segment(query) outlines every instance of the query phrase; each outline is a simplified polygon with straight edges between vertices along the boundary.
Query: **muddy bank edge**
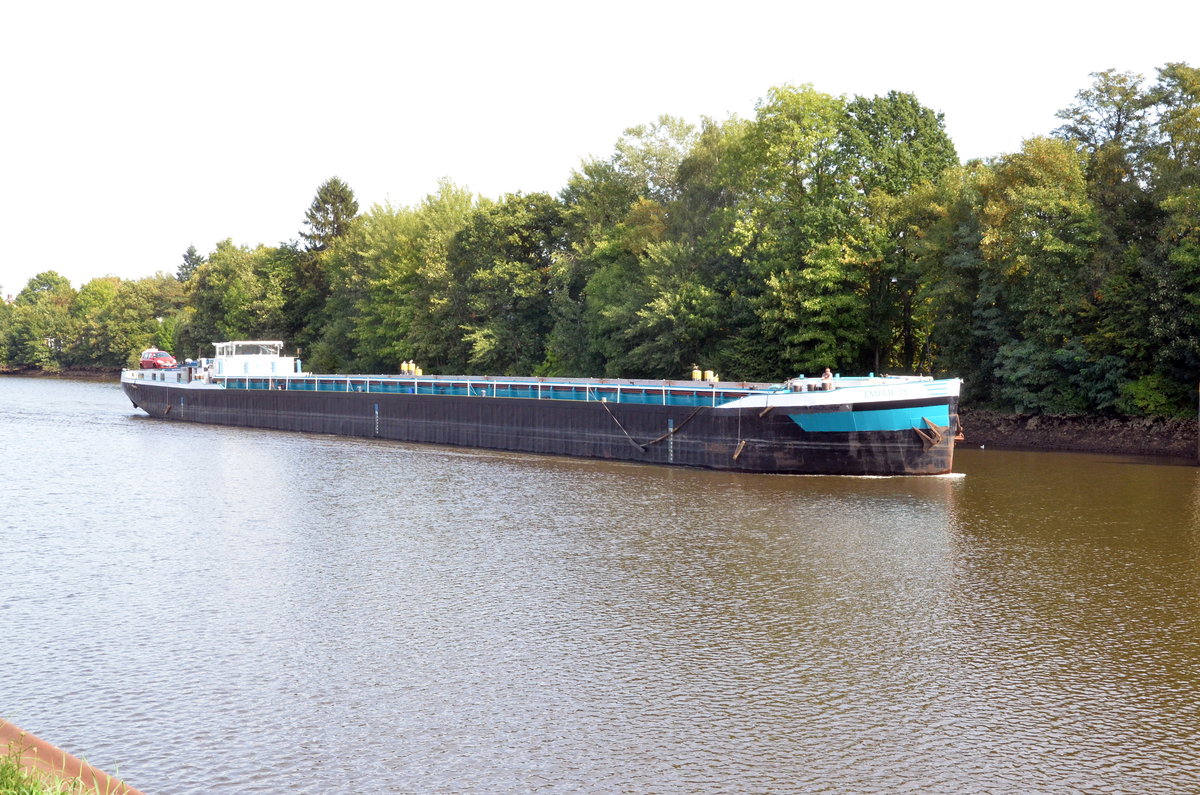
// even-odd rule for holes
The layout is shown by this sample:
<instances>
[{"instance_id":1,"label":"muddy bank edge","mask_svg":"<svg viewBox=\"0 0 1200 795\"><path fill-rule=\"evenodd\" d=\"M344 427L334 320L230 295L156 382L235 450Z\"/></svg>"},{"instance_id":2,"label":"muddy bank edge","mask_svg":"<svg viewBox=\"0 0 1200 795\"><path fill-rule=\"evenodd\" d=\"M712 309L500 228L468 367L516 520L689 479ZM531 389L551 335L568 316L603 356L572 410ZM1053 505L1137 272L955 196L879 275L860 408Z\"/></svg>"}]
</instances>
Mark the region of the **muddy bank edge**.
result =
<instances>
[{"instance_id":1,"label":"muddy bank edge","mask_svg":"<svg viewBox=\"0 0 1200 795\"><path fill-rule=\"evenodd\" d=\"M1163 456L1197 461L1199 427L1196 419L1126 418L1091 416L1015 415L962 406L960 416L966 439L959 445L966 448L985 446L994 448Z\"/></svg>"}]
</instances>

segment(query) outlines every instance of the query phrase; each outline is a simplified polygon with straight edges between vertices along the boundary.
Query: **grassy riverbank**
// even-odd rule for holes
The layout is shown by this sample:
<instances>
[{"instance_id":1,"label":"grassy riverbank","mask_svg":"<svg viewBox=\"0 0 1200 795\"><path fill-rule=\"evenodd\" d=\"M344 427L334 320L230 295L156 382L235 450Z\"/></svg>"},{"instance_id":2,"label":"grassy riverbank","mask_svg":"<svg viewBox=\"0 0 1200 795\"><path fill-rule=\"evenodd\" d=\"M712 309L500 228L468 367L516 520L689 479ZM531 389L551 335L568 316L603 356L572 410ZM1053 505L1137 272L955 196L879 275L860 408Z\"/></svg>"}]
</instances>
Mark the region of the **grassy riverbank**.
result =
<instances>
[{"instance_id":1,"label":"grassy riverbank","mask_svg":"<svg viewBox=\"0 0 1200 795\"><path fill-rule=\"evenodd\" d=\"M5 720L0 718L0 764L0 795L142 795L139 791L63 750Z\"/></svg>"},{"instance_id":2,"label":"grassy riverbank","mask_svg":"<svg viewBox=\"0 0 1200 795\"><path fill-rule=\"evenodd\" d=\"M77 779L73 781L64 780L46 773L22 767L18 750L10 750L6 755L0 758L0 795L80 795L93 792Z\"/></svg>"}]
</instances>

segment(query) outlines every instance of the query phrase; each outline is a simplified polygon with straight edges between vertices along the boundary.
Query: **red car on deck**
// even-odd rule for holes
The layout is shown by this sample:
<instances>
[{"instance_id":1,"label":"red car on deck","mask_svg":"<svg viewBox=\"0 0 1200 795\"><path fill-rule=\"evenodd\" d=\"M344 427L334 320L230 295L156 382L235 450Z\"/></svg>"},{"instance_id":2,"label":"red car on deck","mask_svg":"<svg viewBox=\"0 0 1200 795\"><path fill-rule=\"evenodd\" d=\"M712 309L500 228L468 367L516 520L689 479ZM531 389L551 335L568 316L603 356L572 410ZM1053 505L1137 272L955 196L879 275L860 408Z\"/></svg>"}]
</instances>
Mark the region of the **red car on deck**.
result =
<instances>
[{"instance_id":1,"label":"red car on deck","mask_svg":"<svg viewBox=\"0 0 1200 795\"><path fill-rule=\"evenodd\" d=\"M155 347L141 352L140 365L142 369L163 369L176 367L177 363L174 357L166 351L159 350Z\"/></svg>"}]
</instances>

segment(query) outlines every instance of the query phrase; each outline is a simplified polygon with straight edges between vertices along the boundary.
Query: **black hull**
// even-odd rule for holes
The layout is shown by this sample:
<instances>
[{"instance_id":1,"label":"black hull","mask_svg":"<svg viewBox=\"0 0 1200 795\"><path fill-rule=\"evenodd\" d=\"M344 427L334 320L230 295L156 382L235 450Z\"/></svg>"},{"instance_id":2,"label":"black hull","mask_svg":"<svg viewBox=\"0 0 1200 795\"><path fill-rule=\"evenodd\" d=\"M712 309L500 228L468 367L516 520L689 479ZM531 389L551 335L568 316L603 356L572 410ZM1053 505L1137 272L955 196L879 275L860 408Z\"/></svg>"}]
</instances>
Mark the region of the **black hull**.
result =
<instances>
[{"instance_id":1,"label":"black hull","mask_svg":"<svg viewBox=\"0 0 1200 795\"><path fill-rule=\"evenodd\" d=\"M783 412L585 401L347 392L313 392L281 390L198 389L165 384L123 382L123 389L134 405L154 417L191 422L546 454L765 473L857 475L931 475L951 472L957 416L957 398L948 398L952 425L944 430L805 432Z\"/></svg>"}]
</instances>

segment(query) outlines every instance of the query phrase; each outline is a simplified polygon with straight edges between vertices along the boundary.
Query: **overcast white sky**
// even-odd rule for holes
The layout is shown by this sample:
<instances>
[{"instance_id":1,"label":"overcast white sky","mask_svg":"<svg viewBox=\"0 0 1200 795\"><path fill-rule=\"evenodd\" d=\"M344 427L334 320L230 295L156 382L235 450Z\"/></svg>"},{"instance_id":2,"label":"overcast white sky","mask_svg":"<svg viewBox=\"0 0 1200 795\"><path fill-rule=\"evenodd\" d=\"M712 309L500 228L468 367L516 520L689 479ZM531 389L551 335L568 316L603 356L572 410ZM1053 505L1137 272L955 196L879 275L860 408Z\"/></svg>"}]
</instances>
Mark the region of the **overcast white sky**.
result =
<instances>
[{"instance_id":1,"label":"overcast white sky","mask_svg":"<svg viewBox=\"0 0 1200 795\"><path fill-rule=\"evenodd\" d=\"M1020 149L1022 139L1054 130L1056 113L1092 82L1089 73L1115 67L1154 78L1156 68L1173 60L1200 66L1200 3L1147 0L1119 5L1042 2L770 2L763 0L640 2L424 2L207 0L195 2L39 2L6 3L0 16L0 295L17 294L34 274L53 269L79 286L97 276L139 278L161 270L173 274L189 244L206 254L225 237L249 246L295 240L318 184L337 174L351 186L364 210L376 203L415 205L445 177L488 197L524 190L557 192L585 157L608 157L623 129L667 113L687 118L753 116L755 103L774 85L810 83L823 93L871 96L893 90L913 92L923 104L941 112L961 158L992 156Z\"/></svg>"}]
</instances>

